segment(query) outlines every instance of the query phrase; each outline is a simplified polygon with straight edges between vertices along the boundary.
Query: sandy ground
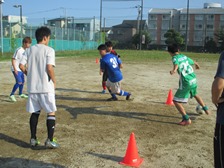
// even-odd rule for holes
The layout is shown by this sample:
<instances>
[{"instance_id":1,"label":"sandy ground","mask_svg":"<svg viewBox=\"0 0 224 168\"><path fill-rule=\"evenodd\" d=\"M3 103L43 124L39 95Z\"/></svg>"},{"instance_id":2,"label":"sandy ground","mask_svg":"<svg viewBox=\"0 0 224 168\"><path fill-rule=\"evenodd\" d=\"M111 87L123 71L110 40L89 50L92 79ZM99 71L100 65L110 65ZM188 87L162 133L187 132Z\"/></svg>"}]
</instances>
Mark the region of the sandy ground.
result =
<instances>
[{"instance_id":1,"label":"sandy ground","mask_svg":"<svg viewBox=\"0 0 224 168\"><path fill-rule=\"evenodd\" d=\"M198 79L199 93L211 110L211 116L199 115L194 111L197 104L195 100L191 99L185 106L192 119L192 125L184 127L177 125L181 118L174 106L169 106L165 105L169 90L172 89L174 95L178 85L178 74L172 76L168 74L172 67L171 62L138 64L134 63L124 64L123 74L124 78L122 85L124 91L130 91L133 95L134 101L126 101L124 97L119 97L119 101L113 102L104 101L111 96L108 94L101 94L101 77L99 74L99 66L93 59L69 58L60 58L56 60L57 65L56 70L57 83L56 96L57 105L58 109L55 136L60 144L60 148L52 150L45 149L43 145L46 138L46 115L44 111L42 112L39 120L37 136L41 142L41 146L32 150L29 145L29 118L30 114L26 112L25 108L26 100L20 99L15 103L10 102L8 98L9 94L14 83L14 79L10 71L10 62L0 63L0 86L1 90L0 99L0 168L19 168L28 167L37 168L41 167L54 168L52 167L85 168L117 168L126 167L118 163L125 155L130 135L133 132L135 136L139 157L144 159L141 168L209 168L213 167L213 136L215 121L215 109L211 102L211 95L210 90L217 64L213 63L201 63L201 69L196 71Z\"/></svg>"}]
</instances>

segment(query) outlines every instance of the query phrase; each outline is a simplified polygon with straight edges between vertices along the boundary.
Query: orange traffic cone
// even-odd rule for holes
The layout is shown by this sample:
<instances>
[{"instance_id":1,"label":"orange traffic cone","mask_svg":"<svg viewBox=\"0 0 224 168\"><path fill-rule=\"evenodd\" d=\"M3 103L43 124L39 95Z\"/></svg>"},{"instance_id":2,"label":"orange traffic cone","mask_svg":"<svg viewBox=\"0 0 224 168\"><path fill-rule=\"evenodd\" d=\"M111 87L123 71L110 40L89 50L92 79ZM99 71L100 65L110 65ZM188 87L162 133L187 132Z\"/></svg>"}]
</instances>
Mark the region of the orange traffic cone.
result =
<instances>
[{"instance_id":1,"label":"orange traffic cone","mask_svg":"<svg viewBox=\"0 0 224 168\"><path fill-rule=\"evenodd\" d=\"M131 133L128 145L126 152L126 154L122 161L118 163L128 166L137 167L139 167L143 160L143 159L138 156L138 152L135 139L134 133Z\"/></svg>"},{"instance_id":2,"label":"orange traffic cone","mask_svg":"<svg viewBox=\"0 0 224 168\"><path fill-rule=\"evenodd\" d=\"M170 88L168 95L166 103L166 105L174 105L173 100L172 88L171 90Z\"/></svg>"},{"instance_id":3,"label":"orange traffic cone","mask_svg":"<svg viewBox=\"0 0 224 168\"><path fill-rule=\"evenodd\" d=\"M96 59L96 63L99 63L99 61L97 57Z\"/></svg>"}]
</instances>

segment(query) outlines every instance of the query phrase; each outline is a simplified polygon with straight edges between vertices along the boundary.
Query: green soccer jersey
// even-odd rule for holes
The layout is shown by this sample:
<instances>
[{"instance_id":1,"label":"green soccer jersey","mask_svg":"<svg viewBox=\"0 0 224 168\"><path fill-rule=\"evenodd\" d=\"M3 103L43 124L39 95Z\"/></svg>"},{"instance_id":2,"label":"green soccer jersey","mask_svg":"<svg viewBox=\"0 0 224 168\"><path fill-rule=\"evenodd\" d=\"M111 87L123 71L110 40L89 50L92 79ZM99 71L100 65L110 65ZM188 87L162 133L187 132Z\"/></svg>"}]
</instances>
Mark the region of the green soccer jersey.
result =
<instances>
[{"instance_id":1,"label":"green soccer jersey","mask_svg":"<svg viewBox=\"0 0 224 168\"><path fill-rule=\"evenodd\" d=\"M193 69L192 65L194 64L194 61L186 56L182 54L178 54L174 56L173 55L172 60L174 65L178 65L178 70L177 70L180 77L180 89L183 88L192 88L197 86L196 76Z\"/></svg>"}]
</instances>

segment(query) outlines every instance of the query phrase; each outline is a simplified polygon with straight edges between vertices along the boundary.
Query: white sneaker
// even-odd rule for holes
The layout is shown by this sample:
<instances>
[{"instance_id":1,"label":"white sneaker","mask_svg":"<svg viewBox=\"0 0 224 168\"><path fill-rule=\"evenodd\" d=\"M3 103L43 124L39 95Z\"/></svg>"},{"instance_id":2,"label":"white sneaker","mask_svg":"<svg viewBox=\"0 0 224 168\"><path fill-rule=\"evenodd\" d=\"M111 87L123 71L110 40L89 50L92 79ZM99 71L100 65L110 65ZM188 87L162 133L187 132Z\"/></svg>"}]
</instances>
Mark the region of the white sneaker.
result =
<instances>
[{"instance_id":1,"label":"white sneaker","mask_svg":"<svg viewBox=\"0 0 224 168\"><path fill-rule=\"evenodd\" d=\"M13 102L16 102L17 101L14 95L12 95L8 98Z\"/></svg>"}]
</instances>

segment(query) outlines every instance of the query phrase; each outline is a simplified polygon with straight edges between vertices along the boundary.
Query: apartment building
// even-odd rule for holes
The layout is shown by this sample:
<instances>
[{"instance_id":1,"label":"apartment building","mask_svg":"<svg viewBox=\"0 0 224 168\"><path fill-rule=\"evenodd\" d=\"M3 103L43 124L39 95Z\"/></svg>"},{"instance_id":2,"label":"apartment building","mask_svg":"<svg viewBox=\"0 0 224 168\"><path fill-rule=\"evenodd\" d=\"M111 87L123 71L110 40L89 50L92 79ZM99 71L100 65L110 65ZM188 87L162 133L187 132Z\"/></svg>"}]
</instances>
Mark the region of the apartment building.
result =
<instances>
[{"instance_id":1,"label":"apartment building","mask_svg":"<svg viewBox=\"0 0 224 168\"><path fill-rule=\"evenodd\" d=\"M53 34L55 34L56 38L59 39L75 39L80 40L81 37L80 34L83 34L83 37L85 37L85 40L94 40L94 37L96 33L100 31L100 22L98 19L92 18L84 18L64 17L62 18L57 18L49 20L47 20L47 25L51 26L53 30Z\"/></svg>"},{"instance_id":2,"label":"apartment building","mask_svg":"<svg viewBox=\"0 0 224 168\"><path fill-rule=\"evenodd\" d=\"M164 35L169 29L173 29L179 32L185 37L187 31L188 46L194 46L203 47L206 40L213 39L217 42L215 35L220 29L224 29L224 8L221 7L221 4L215 3L205 3L204 8L194 9L189 8L188 17L187 16L187 8L181 9L156 9L154 8L149 10L148 17L148 22L150 35L152 39L152 43L150 44L157 45L166 45ZM187 17L188 19L188 26L187 23Z\"/></svg>"}]
</instances>

